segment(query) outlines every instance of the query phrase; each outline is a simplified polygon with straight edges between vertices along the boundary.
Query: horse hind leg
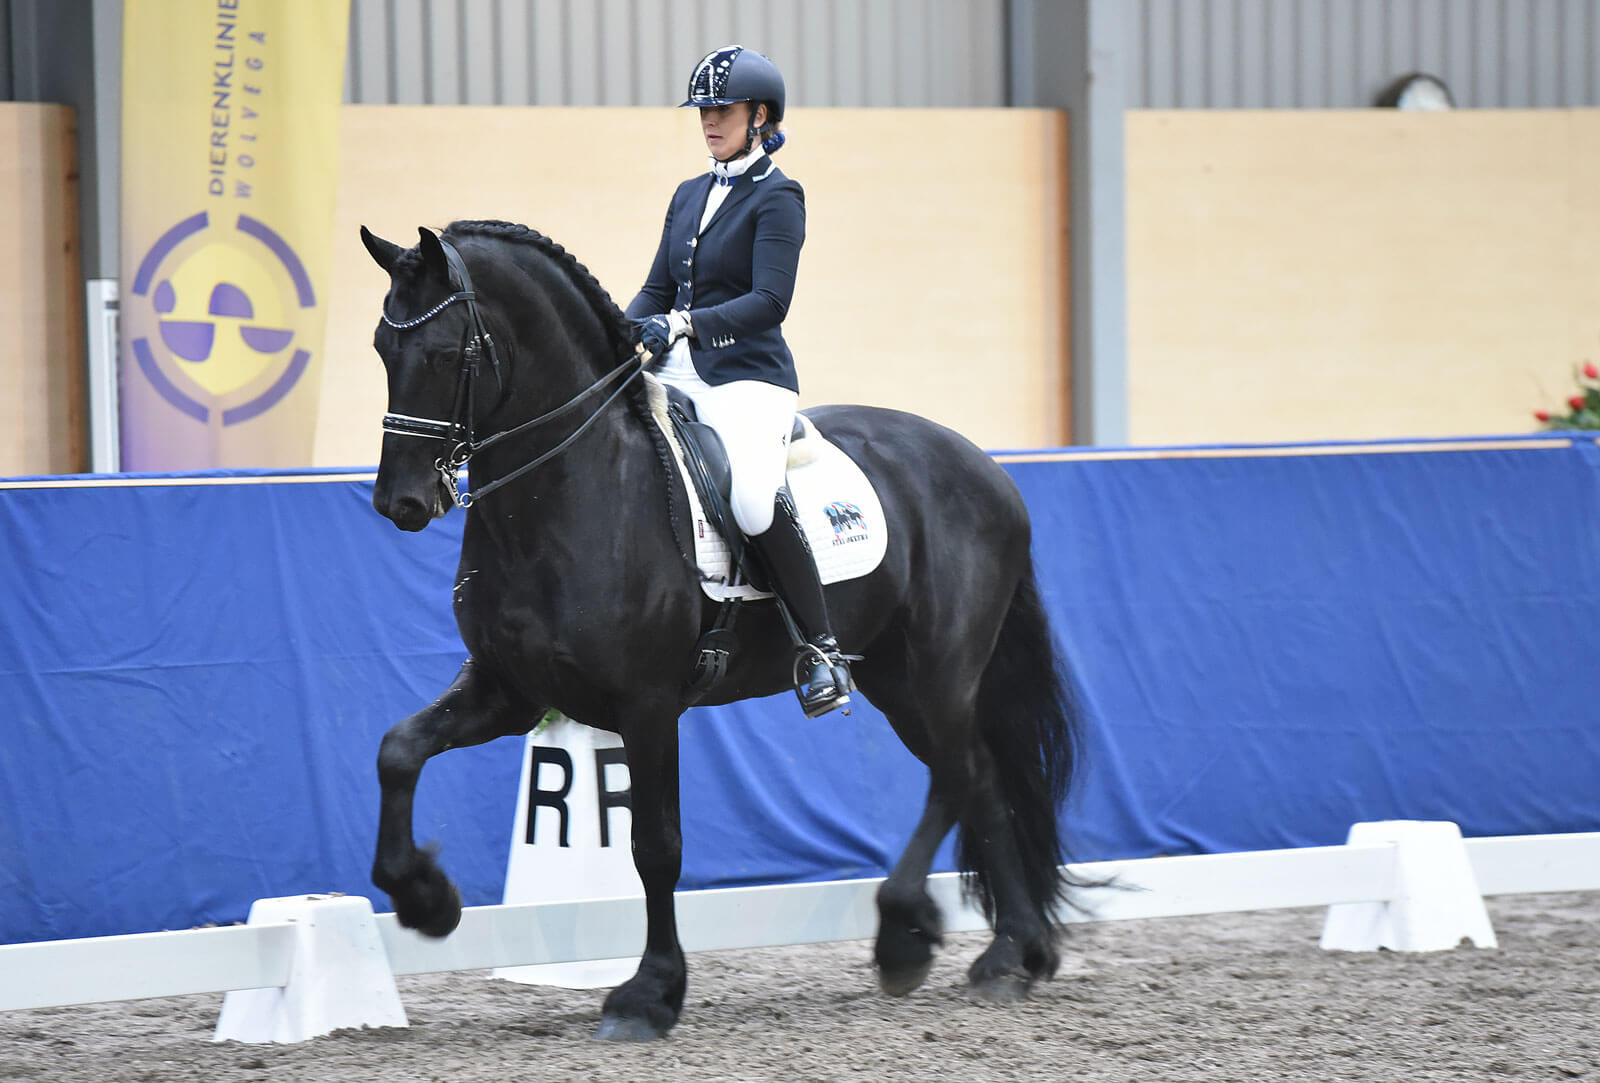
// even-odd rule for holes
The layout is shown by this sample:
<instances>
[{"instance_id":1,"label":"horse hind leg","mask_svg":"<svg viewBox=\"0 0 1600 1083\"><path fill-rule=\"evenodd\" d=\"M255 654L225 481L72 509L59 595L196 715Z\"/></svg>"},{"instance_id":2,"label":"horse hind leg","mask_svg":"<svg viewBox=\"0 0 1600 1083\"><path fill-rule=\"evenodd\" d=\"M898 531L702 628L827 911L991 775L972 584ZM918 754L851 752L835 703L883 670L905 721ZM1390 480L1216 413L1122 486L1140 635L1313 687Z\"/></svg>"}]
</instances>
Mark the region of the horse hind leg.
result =
<instances>
[{"instance_id":1,"label":"horse hind leg","mask_svg":"<svg viewBox=\"0 0 1600 1083\"><path fill-rule=\"evenodd\" d=\"M936 781L931 782L924 810L911 839L877 894L879 926L874 948L874 960L881 989L890 996L905 996L922 985L932 967L935 948L942 944L943 919L938 907L926 889L926 879L938 846L956 820Z\"/></svg>"},{"instance_id":2,"label":"horse hind leg","mask_svg":"<svg viewBox=\"0 0 1600 1083\"><path fill-rule=\"evenodd\" d=\"M1036 979L1053 975L1060 961L1047 909L1035 904L1013 818L1002 796L989 751L969 724L966 738L947 737L954 748L971 741L975 746L961 765L933 760L927 802L910 841L878 892L879 928L873 952L880 986L887 995L904 996L920 986L932 968L934 949L942 944L943 918L925 883L938 847L953 825L960 822L958 860L964 873L971 874L978 898L995 930L995 938L969 969L969 982L976 997L997 1003L1024 999ZM958 735L963 727L951 724L938 732ZM962 717L972 718L970 706Z\"/></svg>"},{"instance_id":3,"label":"horse hind leg","mask_svg":"<svg viewBox=\"0 0 1600 1083\"><path fill-rule=\"evenodd\" d=\"M1048 623L1031 569L1019 582L979 686L976 723L970 755L972 788L958 837L958 863L973 874L980 902L993 921L997 937L968 971L973 992L984 1000L1009 1001L1024 998L1035 979L1052 977L1060 963L1054 913L1078 882L1062 873L1065 853L1057 817L1071 787L1082 720L1079 707L1050 637Z\"/></svg>"},{"instance_id":4,"label":"horse hind leg","mask_svg":"<svg viewBox=\"0 0 1600 1083\"><path fill-rule=\"evenodd\" d=\"M1017 834L1018 825L1004 796L992 754L973 724L973 710L969 705L959 717L969 720L964 726L952 722L937 731L945 736L940 748L970 748L959 761L936 758L930 762L931 779L926 806L912 838L878 893L879 930L874 952L881 988L891 995L905 995L921 985L931 968L934 948L942 942L942 917L925 884L937 848L952 826L959 822L957 861L995 930L995 938L969 969L969 983L976 997L997 1003L1025 999L1034 980L1054 975L1059 959L1047 906L1039 906Z\"/></svg>"},{"instance_id":5,"label":"horse hind leg","mask_svg":"<svg viewBox=\"0 0 1600 1083\"><path fill-rule=\"evenodd\" d=\"M867 697L880 708L907 749L930 769L930 779L924 809L908 843L876 894L879 923L874 946L874 961L880 988L890 996L905 996L923 984L933 964L935 949L943 943L943 917L925 884L938 848L953 826L962 803L959 797L962 767L946 750L964 748L968 741L947 736L970 728L972 693L960 694L955 678L959 666L918 667L909 643L875 646L868 659L856 667L856 679Z\"/></svg>"},{"instance_id":6,"label":"horse hind leg","mask_svg":"<svg viewBox=\"0 0 1600 1083\"><path fill-rule=\"evenodd\" d=\"M981 762L985 757L981 751L968 812L962 819L958 848L958 864L976 877L978 898L993 926L995 937L968 970L969 987L976 998L997 1003L1009 1003L1026 999L1035 980L1054 976L1059 964L1057 937L1048 910L1034 898L1018 843L1016 817L996 787L992 767Z\"/></svg>"},{"instance_id":7,"label":"horse hind leg","mask_svg":"<svg viewBox=\"0 0 1600 1083\"><path fill-rule=\"evenodd\" d=\"M491 679L468 660L449 689L432 704L392 727L382 740L377 762L381 791L378 838L372 873L373 884L388 894L400 924L431 937L444 937L454 930L461 918L460 892L438 864L436 846L417 848L413 836L413 800L421 769L429 758L449 749L480 744L493 738L526 731L533 721L526 709L518 709Z\"/></svg>"},{"instance_id":8,"label":"horse hind leg","mask_svg":"<svg viewBox=\"0 0 1600 1083\"><path fill-rule=\"evenodd\" d=\"M1047 908L1037 904L1014 822L988 745L978 730L972 698L947 689L945 694L925 697L947 709L916 714L897 709L888 716L909 749L930 766L931 781L926 806L912 838L878 893L879 929L873 953L881 988L890 995L905 995L921 985L932 967L933 949L942 942L942 916L925 885L938 845L954 824L960 823L958 863L971 877L979 900L995 929L995 938L969 969L970 988L981 999L1005 1003L1025 998L1034 979L1054 975L1059 959ZM922 718L930 727L926 732L904 729L903 718ZM1025 812L1040 810L1013 786ZM952 758L948 749L965 749ZM875 689L865 686L870 699Z\"/></svg>"}]
</instances>

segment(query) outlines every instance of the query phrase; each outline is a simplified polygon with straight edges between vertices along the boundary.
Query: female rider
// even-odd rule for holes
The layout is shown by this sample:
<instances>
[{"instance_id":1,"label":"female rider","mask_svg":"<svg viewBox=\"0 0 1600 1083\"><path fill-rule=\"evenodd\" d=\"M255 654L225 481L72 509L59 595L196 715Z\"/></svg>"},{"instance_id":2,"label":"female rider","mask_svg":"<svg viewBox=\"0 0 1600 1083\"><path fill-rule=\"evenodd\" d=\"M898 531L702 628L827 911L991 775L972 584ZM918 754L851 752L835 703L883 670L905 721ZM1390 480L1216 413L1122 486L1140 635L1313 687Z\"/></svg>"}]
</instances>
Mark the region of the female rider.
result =
<instances>
[{"instance_id":1,"label":"female rider","mask_svg":"<svg viewBox=\"0 0 1600 1083\"><path fill-rule=\"evenodd\" d=\"M709 52L692 70L685 106L698 106L711 169L680 184L670 202L660 244L644 286L626 310L639 327L641 344L656 358L655 376L685 392L694 402L700 421L710 425L724 441L732 469L732 508L738 527L751 539L807 642L801 649L805 678L798 689L806 715L811 718L848 704L853 682L830 626L818 572L785 480L789 438L798 401L795 364L779 329L792 296L805 222L803 190L777 168L771 157L786 139L778 129L786 102L782 75L767 57L736 45Z\"/></svg>"}]
</instances>

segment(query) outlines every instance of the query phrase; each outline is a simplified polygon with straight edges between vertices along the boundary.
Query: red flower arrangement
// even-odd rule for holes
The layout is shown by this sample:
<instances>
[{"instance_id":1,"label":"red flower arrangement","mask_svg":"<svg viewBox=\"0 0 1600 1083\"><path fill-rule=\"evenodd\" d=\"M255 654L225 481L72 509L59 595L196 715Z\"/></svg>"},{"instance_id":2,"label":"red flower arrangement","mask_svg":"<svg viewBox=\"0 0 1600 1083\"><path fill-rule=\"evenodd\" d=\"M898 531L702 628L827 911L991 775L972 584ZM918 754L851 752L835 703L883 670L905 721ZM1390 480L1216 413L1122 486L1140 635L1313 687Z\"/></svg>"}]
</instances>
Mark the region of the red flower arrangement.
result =
<instances>
[{"instance_id":1,"label":"red flower arrangement","mask_svg":"<svg viewBox=\"0 0 1600 1083\"><path fill-rule=\"evenodd\" d=\"M1544 430L1600 430L1600 368L1592 361L1586 361L1574 374L1581 393L1569 397L1566 401L1567 413L1559 414L1544 410L1535 411L1534 415Z\"/></svg>"}]
</instances>

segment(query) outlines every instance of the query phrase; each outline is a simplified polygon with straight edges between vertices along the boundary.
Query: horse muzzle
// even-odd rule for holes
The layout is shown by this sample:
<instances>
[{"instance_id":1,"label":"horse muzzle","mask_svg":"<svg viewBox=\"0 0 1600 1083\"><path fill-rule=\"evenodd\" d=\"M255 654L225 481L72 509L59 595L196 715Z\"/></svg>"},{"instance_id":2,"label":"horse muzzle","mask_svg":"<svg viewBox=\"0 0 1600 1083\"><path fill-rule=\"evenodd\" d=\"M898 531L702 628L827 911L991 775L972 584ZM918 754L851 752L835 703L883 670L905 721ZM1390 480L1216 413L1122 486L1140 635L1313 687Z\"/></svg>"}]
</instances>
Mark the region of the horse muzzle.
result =
<instances>
[{"instance_id":1,"label":"horse muzzle","mask_svg":"<svg viewBox=\"0 0 1600 1083\"><path fill-rule=\"evenodd\" d=\"M431 509L422 501L412 497L403 497L386 506L378 507L379 512L392 521L399 529L410 532L419 532L435 519L444 515L444 506L436 500Z\"/></svg>"},{"instance_id":2,"label":"horse muzzle","mask_svg":"<svg viewBox=\"0 0 1600 1083\"><path fill-rule=\"evenodd\" d=\"M430 469L427 475L408 484L394 484L381 469L374 491L373 502L375 510L404 531L417 532L445 514L451 505L450 496L437 472Z\"/></svg>"}]
</instances>

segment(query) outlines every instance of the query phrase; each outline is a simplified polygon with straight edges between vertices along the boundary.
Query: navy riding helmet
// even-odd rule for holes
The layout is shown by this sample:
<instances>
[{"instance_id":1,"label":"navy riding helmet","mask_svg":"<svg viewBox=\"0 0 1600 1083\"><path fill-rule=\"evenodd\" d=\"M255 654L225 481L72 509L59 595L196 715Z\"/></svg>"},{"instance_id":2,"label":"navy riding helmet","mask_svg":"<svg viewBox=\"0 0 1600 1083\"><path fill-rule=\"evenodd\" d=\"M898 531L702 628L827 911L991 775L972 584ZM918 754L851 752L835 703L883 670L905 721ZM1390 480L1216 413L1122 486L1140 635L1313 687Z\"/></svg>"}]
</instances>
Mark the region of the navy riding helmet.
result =
<instances>
[{"instance_id":1,"label":"navy riding helmet","mask_svg":"<svg viewBox=\"0 0 1600 1083\"><path fill-rule=\"evenodd\" d=\"M720 106L741 102L768 103L768 122L774 126L781 122L785 104L785 88L783 78L778 69L767 57L736 44L711 51L697 63L689 79L687 98L680 107L697 107Z\"/></svg>"}]
</instances>

